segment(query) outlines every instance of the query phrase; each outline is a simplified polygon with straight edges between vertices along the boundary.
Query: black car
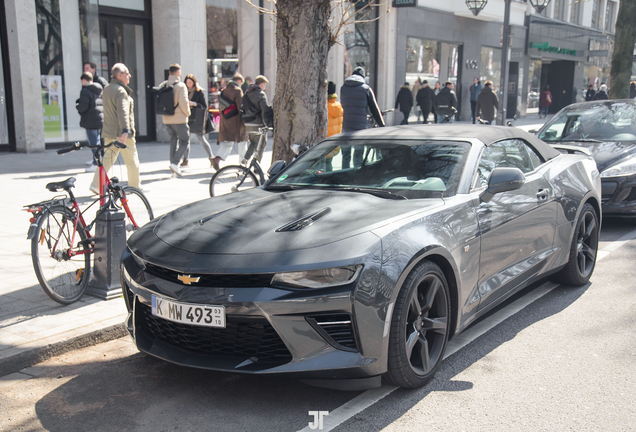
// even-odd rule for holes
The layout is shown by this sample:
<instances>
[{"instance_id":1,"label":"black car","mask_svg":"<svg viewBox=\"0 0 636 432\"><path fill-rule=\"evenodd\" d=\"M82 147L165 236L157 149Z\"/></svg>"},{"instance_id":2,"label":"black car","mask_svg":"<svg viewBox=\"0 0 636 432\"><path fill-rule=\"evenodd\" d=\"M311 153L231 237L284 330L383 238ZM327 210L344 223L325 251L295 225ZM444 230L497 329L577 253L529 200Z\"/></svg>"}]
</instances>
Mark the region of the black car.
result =
<instances>
[{"instance_id":1,"label":"black car","mask_svg":"<svg viewBox=\"0 0 636 432\"><path fill-rule=\"evenodd\" d=\"M605 216L636 217L636 101L631 100L607 100L579 103L570 105L560 111L545 125L538 132L539 138L558 147L563 151L573 151L583 149L593 156L601 173L602 193L602 211Z\"/></svg>"},{"instance_id":2,"label":"black car","mask_svg":"<svg viewBox=\"0 0 636 432\"><path fill-rule=\"evenodd\" d=\"M562 154L532 135L512 127L423 125L368 130L334 136L309 150L262 187L192 203L156 219L131 236L121 262L122 283L129 312L127 327L139 350L174 363L201 368L251 374L284 374L327 386L332 379L361 386L379 386L381 376L389 383L406 387L422 386L433 376L443 357L447 341L512 294L547 275L571 285L586 285L594 269L600 222L600 177L593 159L585 154Z\"/></svg>"}]
</instances>

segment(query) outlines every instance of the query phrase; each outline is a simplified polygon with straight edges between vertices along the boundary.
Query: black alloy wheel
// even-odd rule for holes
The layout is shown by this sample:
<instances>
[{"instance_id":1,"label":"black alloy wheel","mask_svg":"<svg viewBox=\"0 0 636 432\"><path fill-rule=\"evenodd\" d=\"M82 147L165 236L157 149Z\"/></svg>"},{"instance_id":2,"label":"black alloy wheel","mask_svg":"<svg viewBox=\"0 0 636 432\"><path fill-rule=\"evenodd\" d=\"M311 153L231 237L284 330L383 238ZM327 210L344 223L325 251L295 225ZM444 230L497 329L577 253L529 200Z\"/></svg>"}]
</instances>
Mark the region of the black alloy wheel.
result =
<instances>
[{"instance_id":1,"label":"black alloy wheel","mask_svg":"<svg viewBox=\"0 0 636 432\"><path fill-rule=\"evenodd\" d=\"M385 377L389 383L403 387L414 388L422 386L432 378L442 361L450 328L450 300L448 284L442 271L436 264L424 260L408 276L397 299L393 316L390 336L388 370Z\"/></svg>"}]
</instances>

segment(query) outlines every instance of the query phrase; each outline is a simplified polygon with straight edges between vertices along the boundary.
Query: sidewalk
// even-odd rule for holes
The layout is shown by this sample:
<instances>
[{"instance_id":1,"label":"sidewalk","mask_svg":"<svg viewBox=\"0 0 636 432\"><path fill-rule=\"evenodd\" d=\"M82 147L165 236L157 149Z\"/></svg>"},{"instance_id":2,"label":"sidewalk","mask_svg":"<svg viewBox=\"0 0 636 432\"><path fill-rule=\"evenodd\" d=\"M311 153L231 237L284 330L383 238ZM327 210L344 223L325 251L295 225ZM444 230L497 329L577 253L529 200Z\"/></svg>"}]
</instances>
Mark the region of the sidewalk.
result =
<instances>
[{"instance_id":1,"label":"sidewalk","mask_svg":"<svg viewBox=\"0 0 636 432\"><path fill-rule=\"evenodd\" d=\"M32 265L30 250L31 243L25 239L29 224L29 216L21 206L53 197L45 188L46 183L65 179L72 176L77 178L75 192L82 207L92 201L88 188L94 174L84 172L91 152L84 150L59 155L53 150L36 154L0 153L0 216L4 222L0 229L0 377L12 373L61 353L127 335L123 325L126 314L123 298L103 301L87 295L71 306L62 306L49 299L38 284ZM156 217L185 204L209 197L209 181L212 174L207 157L197 141L191 145L190 168L185 169L183 178L174 178L168 167L169 143L138 143L141 165L142 184ZM524 129L537 129L545 120L534 117L518 120L515 125ZM110 175L126 180L126 170L123 164L114 167ZM263 161L266 169L271 160L272 139L270 137ZM225 164L238 164L236 148ZM88 220L93 220L95 207L86 215Z\"/></svg>"}]
</instances>

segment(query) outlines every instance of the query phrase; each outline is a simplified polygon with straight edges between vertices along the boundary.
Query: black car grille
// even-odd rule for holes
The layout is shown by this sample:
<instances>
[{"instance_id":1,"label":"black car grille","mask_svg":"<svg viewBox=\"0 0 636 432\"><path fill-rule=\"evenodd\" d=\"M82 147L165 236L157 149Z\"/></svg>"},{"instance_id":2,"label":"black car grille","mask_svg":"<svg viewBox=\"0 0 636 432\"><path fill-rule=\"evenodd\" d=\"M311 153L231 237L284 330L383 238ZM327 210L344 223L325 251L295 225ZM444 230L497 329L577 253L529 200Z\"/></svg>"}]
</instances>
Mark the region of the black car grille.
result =
<instances>
[{"instance_id":1,"label":"black car grille","mask_svg":"<svg viewBox=\"0 0 636 432\"><path fill-rule=\"evenodd\" d=\"M292 360L292 356L280 337L266 319L258 317L254 318L244 318L226 317L226 328L213 328L177 323L153 316L151 312L151 308L137 301L135 311L137 329L153 341L159 341L189 353L218 357L232 357L257 358L259 362L266 362L270 364L283 364Z\"/></svg>"},{"instance_id":2,"label":"black car grille","mask_svg":"<svg viewBox=\"0 0 636 432\"><path fill-rule=\"evenodd\" d=\"M331 314L327 315L315 315L307 317L307 321L333 346L341 350L357 352L358 348L351 315L347 314Z\"/></svg>"},{"instance_id":3,"label":"black car grille","mask_svg":"<svg viewBox=\"0 0 636 432\"><path fill-rule=\"evenodd\" d=\"M187 285L198 286L228 288L265 287L270 286L273 274L193 274L185 273L192 278L199 278L198 282L192 282ZM176 283L182 283L177 276L185 274L173 270L147 263L144 270L148 273L165 280Z\"/></svg>"}]
</instances>

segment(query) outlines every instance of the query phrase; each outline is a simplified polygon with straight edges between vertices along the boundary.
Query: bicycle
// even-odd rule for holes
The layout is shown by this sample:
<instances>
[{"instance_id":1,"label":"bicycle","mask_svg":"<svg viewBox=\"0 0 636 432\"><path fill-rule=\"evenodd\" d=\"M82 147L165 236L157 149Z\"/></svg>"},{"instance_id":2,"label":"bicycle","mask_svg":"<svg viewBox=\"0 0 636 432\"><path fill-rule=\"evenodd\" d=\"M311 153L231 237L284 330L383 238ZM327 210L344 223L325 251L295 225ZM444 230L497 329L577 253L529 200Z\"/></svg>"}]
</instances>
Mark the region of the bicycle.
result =
<instances>
[{"instance_id":1,"label":"bicycle","mask_svg":"<svg viewBox=\"0 0 636 432\"><path fill-rule=\"evenodd\" d=\"M94 251L95 240L90 232L100 214L108 209L124 208L127 232L132 232L153 219L153 212L147 199L141 190L129 186L121 187L116 177L109 179L102 162L105 149L113 145L119 148L127 148L124 144L116 141L107 145L99 145L96 160L100 176L100 189L103 193L82 211L72 191L76 179L72 177L60 182L47 183L46 188L52 192L65 191L67 195L58 195L52 199L24 206L26 211L32 214L27 239L31 241L31 252L34 269L38 280L43 290L52 300L65 305L73 303L81 298L89 282L91 270L91 255ZM94 220L87 225L84 215L97 201L101 203ZM58 150L57 154L61 154L87 147L86 144L75 143L72 147Z\"/></svg>"},{"instance_id":2,"label":"bicycle","mask_svg":"<svg viewBox=\"0 0 636 432\"><path fill-rule=\"evenodd\" d=\"M370 128L378 127L373 116L371 114L367 114L367 129ZM386 115L386 114L396 111L394 110L396 109L392 108L384 111L381 111L381 115L383 119Z\"/></svg>"},{"instance_id":3,"label":"bicycle","mask_svg":"<svg viewBox=\"0 0 636 432\"><path fill-rule=\"evenodd\" d=\"M211 178L209 188L209 192L211 197L237 192L253 188L264 184L266 180L265 174L260 165L260 164L267 141L267 134L274 129L266 126L258 127L258 132L250 132L250 133L259 135L259 140L254 151L247 161L245 165L228 165L218 170Z\"/></svg>"}]
</instances>

